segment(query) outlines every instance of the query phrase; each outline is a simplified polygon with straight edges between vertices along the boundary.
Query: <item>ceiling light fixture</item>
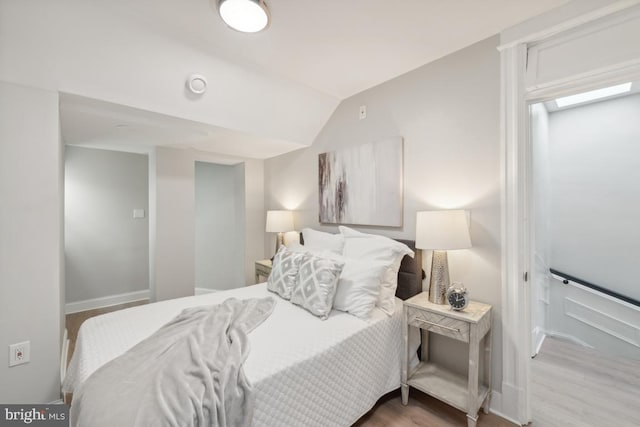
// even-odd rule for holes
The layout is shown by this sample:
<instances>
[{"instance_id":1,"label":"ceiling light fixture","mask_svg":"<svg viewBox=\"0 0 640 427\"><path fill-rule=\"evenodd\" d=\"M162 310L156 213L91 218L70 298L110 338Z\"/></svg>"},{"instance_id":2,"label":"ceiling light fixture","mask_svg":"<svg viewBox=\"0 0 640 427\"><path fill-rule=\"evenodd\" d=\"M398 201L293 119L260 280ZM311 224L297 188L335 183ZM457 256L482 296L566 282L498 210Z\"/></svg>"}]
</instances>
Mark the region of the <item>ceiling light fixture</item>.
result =
<instances>
[{"instance_id":1,"label":"ceiling light fixture","mask_svg":"<svg viewBox=\"0 0 640 427\"><path fill-rule=\"evenodd\" d=\"M248 33L253 33L261 31L268 27L270 23L270 13L264 0L218 0L218 11L223 21L231 28L238 31Z\"/></svg>"},{"instance_id":2,"label":"ceiling light fixture","mask_svg":"<svg viewBox=\"0 0 640 427\"><path fill-rule=\"evenodd\" d=\"M586 92L556 99L555 101L558 107L560 108L583 103L620 94L630 92L632 83L627 83Z\"/></svg>"}]
</instances>

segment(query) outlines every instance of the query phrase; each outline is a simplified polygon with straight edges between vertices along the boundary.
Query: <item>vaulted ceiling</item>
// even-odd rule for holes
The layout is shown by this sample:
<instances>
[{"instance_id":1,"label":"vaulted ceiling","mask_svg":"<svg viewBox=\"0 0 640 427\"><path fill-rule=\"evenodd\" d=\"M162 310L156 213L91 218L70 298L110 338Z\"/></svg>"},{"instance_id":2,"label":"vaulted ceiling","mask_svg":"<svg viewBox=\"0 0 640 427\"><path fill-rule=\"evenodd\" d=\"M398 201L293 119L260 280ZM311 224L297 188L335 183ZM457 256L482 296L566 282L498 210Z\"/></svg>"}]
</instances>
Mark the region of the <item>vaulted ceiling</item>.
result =
<instances>
[{"instance_id":1,"label":"vaulted ceiling","mask_svg":"<svg viewBox=\"0 0 640 427\"><path fill-rule=\"evenodd\" d=\"M63 93L61 109L63 136L70 143L110 146L133 144L179 146L243 157L265 158L310 145L341 100L495 34L504 29L567 2L562 0L266 0L272 16L272 24L266 31L255 34L238 33L224 26L215 9L215 0L0 0L0 79ZM185 91L185 79L193 72L202 74L209 80L208 92L195 97Z\"/></svg>"},{"instance_id":2,"label":"vaulted ceiling","mask_svg":"<svg viewBox=\"0 0 640 427\"><path fill-rule=\"evenodd\" d=\"M490 36L497 34L502 30L567 2L567 0L355 0L265 0L272 14L272 27L258 34L244 34L230 30L222 22L215 10L216 0L110 0L111 6L122 13L133 14L153 20L173 37L187 38L203 46L209 53L246 66L259 68L265 72L301 83L339 99L346 98Z\"/></svg>"}]
</instances>

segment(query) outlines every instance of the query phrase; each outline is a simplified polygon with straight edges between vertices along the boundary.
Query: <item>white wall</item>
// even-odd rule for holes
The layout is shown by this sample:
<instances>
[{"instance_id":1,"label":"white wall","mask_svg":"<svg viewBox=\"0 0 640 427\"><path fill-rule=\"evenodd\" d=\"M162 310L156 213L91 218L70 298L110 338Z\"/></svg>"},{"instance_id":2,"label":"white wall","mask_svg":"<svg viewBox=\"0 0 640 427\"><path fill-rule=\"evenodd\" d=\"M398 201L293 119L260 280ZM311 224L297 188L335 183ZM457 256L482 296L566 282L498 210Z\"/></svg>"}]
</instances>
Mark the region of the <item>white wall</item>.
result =
<instances>
[{"instance_id":1,"label":"white wall","mask_svg":"<svg viewBox=\"0 0 640 427\"><path fill-rule=\"evenodd\" d=\"M318 225L318 154L343 147L366 143L397 135L404 137L404 226L399 228L360 228L364 230L398 238L415 239L415 211L435 209L462 208L471 210L471 233L473 249L449 253L451 279L463 281L474 299L494 305L493 387L498 389L501 382L501 352L502 341L500 319L501 280L500 223L500 160L499 109L500 80L499 57L497 50L498 37L493 37L347 99L342 102L311 147L265 161L265 209L291 209L296 211L295 220L298 229L308 226L336 232L336 226ZM432 350L436 359L464 371L467 367L467 350L464 345L435 337ZM368 118L362 120L357 119L360 105L367 105ZM266 253L272 253L273 240L268 238L264 248Z\"/></svg>"},{"instance_id":2,"label":"white wall","mask_svg":"<svg viewBox=\"0 0 640 427\"><path fill-rule=\"evenodd\" d=\"M203 162L234 165L235 182L244 182L244 196L236 197L236 211L244 213L237 218L244 222L236 238L244 242L244 253L237 256L243 264L243 281L236 286L254 282L254 261L264 258L264 168L262 160L244 160L191 150L156 148L150 155L150 198L149 214L150 230L150 287L152 298L159 300L194 294L196 265L195 254L195 235L196 225L195 202L195 161Z\"/></svg>"},{"instance_id":3,"label":"white wall","mask_svg":"<svg viewBox=\"0 0 640 427\"><path fill-rule=\"evenodd\" d=\"M0 82L0 184L0 403L47 403L60 397L59 371L61 318L61 289L63 281L62 240L62 150L59 136L58 97L56 93ZM8 345L26 340L31 341L31 363L8 368Z\"/></svg>"},{"instance_id":4,"label":"white wall","mask_svg":"<svg viewBox=\"0 0 640 427\"><path fill-rule=\"evenodd\" d=\"M150 275L154 281L151 287L153 299L158 301L185 296L193 295L195 283L195 208L194 165L193 154L188 150L164 148L155 148L155 154L150 157L150 173L156 174L153 180L155 191L155 205L150 205L149 209L154 213L151 223L156 226L149 231L155 244L150 264L153 271Z\"/></svg>"},{"instance_id":5,"label":"white wall","mask_svg":"<svg viewBox=\"0 0 640 427\"><path fill-rule=\"evenodd\" d=\"M201 288L221 290L239 287L245 285L244 274L244 211L237 208L244 206L244 165L223 165L196 161L195 166L195 262L195 287Z\"/></svg>"},{"instance_id":6,"label":"white wall","mask_svg":"<svg viewBox=\"0 0 640 427\"><path fill-rule=\"evenodd\" d=\"M549 147L549 115L543 103L531 105L532 167L533 187L532 192L534 216L531 220L533 225L533 231L532 235L534 244L532 281L530 283L531 288L532 338L532 355L536 354L544 338L544 334L548 329L548 312L550 279L551 237L550 223L551 217L551 181Z\"/></svg>"},{"instance_id":7,"label":"white wall","mask_svg":"<svg viewBox=\"0 0 640 427\"><path fill-rule=\"evenodd\" d=\"M637 267L640 256L640 172L640 94L552 113L549 118L552 191L551 195L552 267L558 270L636 299L640 301L640 290Z\"/></svg>"},{"instance_id":8,"label":"white wall","mask_svg":"<svg viewBox=\"0 0 640 427\"><path fill-rule=\"evenodd\" d=\"M337 99L299 83L270 75L250 66L239 66L212 54L214 47L193 36L182 26L153 21L133 5L129 9L130 13L124 14L108 2L88 2L80 0L53 2L46 0L2 0L0 4L0 79L115 103L240 131L245 133L288 142L282 146L288 148L294 143L305 146L310 144L338 103ZM184 87L187 77L196 71L208 78L208 92L200 97L191 97ZM210 14L212 20L217 18L208 1L189 4L190 8L202 8L202 14Z\"/></svg>"},{"instance_id":9,"label":"white wall","mask_svg":"<svg viewBox=\"0 0 640 427\"><path fill-rule=\"evenodd\" d=\"M244 209L238 209L244 211L245 217L244 239L245 243L245 262L244 267L246 284L253 284L255 281L255 261L260 260L265 258L265 240L266 206L265 208L266 177L265 162L261 160L248 160L244 162L244 176L245 188Z\"/></svg>"},{"instance_id":10,"label":"white wall","mask_svg":"<svg viewBox=\"0 0 640 427\"><path fill-rule=\"evenodd\" d=\"M265 258L265 232L265 182L264 161L253 159L240 159L235 157L223 156L194 150L193 157L195 161L220 164L235 165L236 178L237 182L244 181L244 197L236 198L236 211L244 214L244 227L239 230L236 238L240 241L244 241L244 253L242 257L244 264L244 284L254 284L255 261Z\"/></svg>"},{"instance_id":11,"label":"white wall","mask_svg":"<svg viewBox=\"0 0 640 427\"><path fill-rule=\"evenodd\" d=\"M65 151L65 248L66 270L66 302L73 302L108 296L148 290L149 284L148 181L148 159L146 155L68 146ZM133 209L143 209L146 215L141 219L133 219Z\"/></svg>"}]
</instances>

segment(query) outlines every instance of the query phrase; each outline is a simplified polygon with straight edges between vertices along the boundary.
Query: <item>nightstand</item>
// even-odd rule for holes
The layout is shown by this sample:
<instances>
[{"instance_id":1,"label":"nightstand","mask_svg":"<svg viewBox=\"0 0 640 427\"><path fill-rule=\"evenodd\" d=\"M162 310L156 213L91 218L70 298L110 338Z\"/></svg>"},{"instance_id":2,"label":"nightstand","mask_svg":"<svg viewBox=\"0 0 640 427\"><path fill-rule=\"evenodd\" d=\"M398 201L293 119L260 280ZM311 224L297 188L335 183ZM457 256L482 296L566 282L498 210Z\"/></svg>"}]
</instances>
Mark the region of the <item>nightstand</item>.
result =
<instances>
[{"instance_id":1,"label":"nightstand","mask_svg":"<svg viewBox=\"0 0 640 427\"><path fill-rule=\"evenodd\" d=\"M272 268L272 261L268 259L264 260L259 260L255 262L255 282L258 283L261 276L267 279L271 272Z\"/></svg>"},{"instance_id":2,"label":"nightstand","mask_svg":"<svg viewBox=\"0 0 640 427\"><path fill-rule=\"evenodd\" d=\"M491 387L491 305L471 301L465 310L459 311L452 310L449 305L440 305L429 302L428 293L424 292L405 301L403 306L404 320L403 330L404 350L401 391L403 405L408 403L409 387L414 387L454 407L467 413L468 427L476 427L478 410L482 407L486 414L489 410ZM446 336L469 344L468 377L451 371L435 363L430 362L428 356L429 332ZM411 372L408 372L409 358L408 335L410 326L421 328L422 332L422 356L418 367ZM481 368L480 361L480 346L484 340L483 375L485 381L479 381Z\"/></svg>"}]
</instances>

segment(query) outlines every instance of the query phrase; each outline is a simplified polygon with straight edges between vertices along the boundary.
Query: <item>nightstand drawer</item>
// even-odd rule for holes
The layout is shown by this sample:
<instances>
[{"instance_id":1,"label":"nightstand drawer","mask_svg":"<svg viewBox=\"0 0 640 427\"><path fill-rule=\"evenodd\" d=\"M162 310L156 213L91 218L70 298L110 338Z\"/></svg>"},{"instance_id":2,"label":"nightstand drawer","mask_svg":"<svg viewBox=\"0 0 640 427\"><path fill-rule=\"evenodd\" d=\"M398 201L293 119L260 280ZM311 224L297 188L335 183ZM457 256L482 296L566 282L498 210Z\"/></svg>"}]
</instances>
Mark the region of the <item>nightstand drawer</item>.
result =
<instances>
[{"instance_id":1,"label":"nightstand drawer","mask_svg":"<svg viewBox=\"0 0 640 427\"><path fill-rule=\"evenodd\" d=\"M469 323L438 314L406 306L408 324L417 327L456 339L465 342L469 342Z\"/></svg>"},{"instance_id":2,"label":"nightstand drawer","mask_svg":"<svg viewBox=\"0 0 640 427\"><path fill-rule=\"evenodd\" d=\"M271 272L271 268L269 267L257 264L256 267L256 274L259 274L264 277L268 277L269 276Z\"/></svg>"},{"instance_id":3,"label":"nightstand drawer","mask_svg":"<svg viewBox=\"0 0 640 427\"><path fill-rule=\"evenodd\" d=\"M255 262L255 283L259 283L262 276L265 280L267 280L271 272L272 268L272 261L267 259L268 260L259 260Z\"/></svg>"}]
</instances>

